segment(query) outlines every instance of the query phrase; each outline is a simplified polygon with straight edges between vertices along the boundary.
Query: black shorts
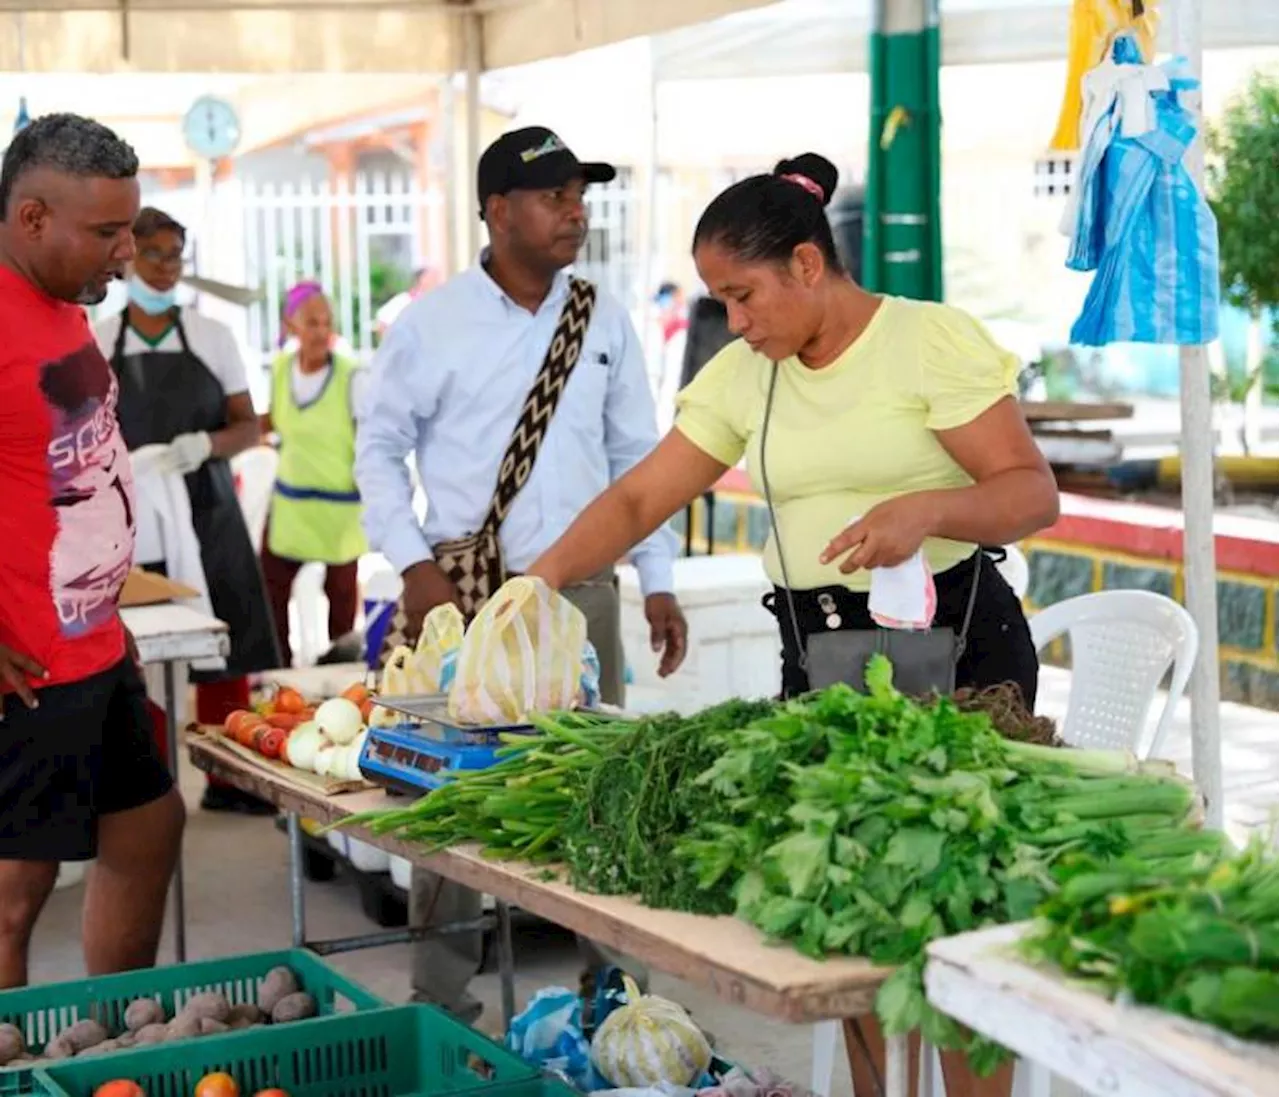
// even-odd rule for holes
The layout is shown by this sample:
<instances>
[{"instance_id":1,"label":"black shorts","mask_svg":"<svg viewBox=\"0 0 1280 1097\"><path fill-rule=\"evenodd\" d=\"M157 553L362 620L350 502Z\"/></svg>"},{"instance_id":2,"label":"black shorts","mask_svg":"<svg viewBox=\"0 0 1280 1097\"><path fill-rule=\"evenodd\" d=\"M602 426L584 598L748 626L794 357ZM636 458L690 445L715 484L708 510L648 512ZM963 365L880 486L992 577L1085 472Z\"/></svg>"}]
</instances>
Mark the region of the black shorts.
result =
<instances>
[{"instance_id":1,"label":"black shorts","mask_svg":"<svg viewBox=\"0 0 1280 1097\"><path fill-rule=\"evenodd\" d=\"M29 710L16 695L6 695L0 730L0 860L56 862L89 860L97 856L98 818L146 805L167 793L174 784L156 746L143 680L129 658L107 671L77 682L46 687L37 691L39 706Z\"/></svg>"},{"instance_id":2,"label":"black shorts","mask_svg":"<svg viewBox=\"0 0 1280 1097\"><path fill-rule=\"evenodd\" d=\"M988 552L982 552L977 595L964 653L956 669L956 687L980 689L1006 683L1018 685L1028 710L1034 710L1038 683L1039 661L1022 606ZM854 593L843 586L792 592L801 633L804 637L826 630L828 613L819 599L834 607L844 629L870 629L876 627L869 613L867 593ZM973 557L934 576L938 601L935 625L961 629L975 577ZM793 696L808 691L809 685L794 639L784 591L777 589L764 600L767 608L778 618L782 641L782 675L784 695Z\"/></svg>"}]
</instances>

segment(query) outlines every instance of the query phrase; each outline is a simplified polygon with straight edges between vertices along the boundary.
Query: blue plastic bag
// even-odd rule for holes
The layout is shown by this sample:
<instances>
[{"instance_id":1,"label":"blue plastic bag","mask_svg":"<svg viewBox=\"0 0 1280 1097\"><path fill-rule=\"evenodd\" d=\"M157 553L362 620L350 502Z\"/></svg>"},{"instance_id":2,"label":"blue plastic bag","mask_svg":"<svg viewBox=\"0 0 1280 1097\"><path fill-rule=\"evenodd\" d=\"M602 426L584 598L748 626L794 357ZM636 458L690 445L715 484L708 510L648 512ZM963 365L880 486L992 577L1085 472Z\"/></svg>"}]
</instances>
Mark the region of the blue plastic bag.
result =
<instances>
[{"instance_id":1,"label":"blue plastic bag","mask_svg":"<svg viewBox=\"0 0 1280 1097\"><path fill-rule=\"evenodd\" d=\"M598 1077L591 1062L590 1046L582 1030L582 1001L577 993L561 987L549 987L537 992L524 1010L512 1020L506 1039L506 1046L529 1063L550 1072L561 1074L573 1085L586 1093L602 1087L603 1080Z\"/></svg>"}]
</instances>

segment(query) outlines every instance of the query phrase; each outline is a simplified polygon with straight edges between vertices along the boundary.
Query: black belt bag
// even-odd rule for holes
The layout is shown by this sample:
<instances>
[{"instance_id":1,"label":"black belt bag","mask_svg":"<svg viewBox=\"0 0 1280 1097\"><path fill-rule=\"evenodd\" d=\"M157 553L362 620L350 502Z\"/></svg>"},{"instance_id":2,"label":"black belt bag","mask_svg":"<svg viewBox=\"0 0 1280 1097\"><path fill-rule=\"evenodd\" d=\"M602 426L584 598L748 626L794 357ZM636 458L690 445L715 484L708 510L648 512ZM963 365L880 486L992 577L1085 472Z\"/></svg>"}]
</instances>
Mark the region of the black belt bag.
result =
<instances>
[{"instance_id":1,"label":"black belt bag","mask_svg":"<svg viewBox=\"0 0 1280 1097\"><path fill-rule=\"evenodd\" d=\"M761 431L760 463L762 484L783 581L783 594L801 668L806 673L811 689L820 689L842 682L864 693L867 666L875 655L883 655L892 663L895 688L908 696L949 695L955 692L957 667L964 654L979 587L983 553L975 550L973 580L960 632L944 626L921 631L880 628L816 632L806 637L801 628L783 552L766 466L766 445L779 368L775 363L770 383Z\"/></svg>"}]
</instances>

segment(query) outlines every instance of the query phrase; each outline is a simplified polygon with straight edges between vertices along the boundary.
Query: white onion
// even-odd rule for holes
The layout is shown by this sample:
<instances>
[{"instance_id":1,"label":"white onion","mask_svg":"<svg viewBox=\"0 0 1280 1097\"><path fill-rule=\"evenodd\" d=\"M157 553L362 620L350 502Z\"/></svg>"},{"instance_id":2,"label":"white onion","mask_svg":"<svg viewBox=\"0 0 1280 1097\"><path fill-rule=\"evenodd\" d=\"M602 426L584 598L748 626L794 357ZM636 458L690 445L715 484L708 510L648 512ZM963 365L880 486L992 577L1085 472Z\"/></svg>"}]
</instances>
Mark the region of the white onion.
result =
<instances>
[{"instance_id":1,"label":"white onion","mask_svg":"<svg viewBox=\"0 0 1280 1097\"><path fill-rule=\"evenodd\" d=\"M348 699L339 697L324 702L318 709L315 716L315 721L326 738L338 745L346 745L353 741L363 727L363 720L360 708Z\"/></svg>"},{"instance_id":2,"label":"white onion","mask_svg":"<svg viewBox=\"0 0 1280 1097\"><path fill-rule=\"evenodd\" d=\"M317 751L315 756L314 767L316 774L323 777L327 777L331 774L336 755L340 748L331 743L322 740L322 744Z\"/></svg>"},{"instance_id":3,"label":"white onion","mask_svg":"<svg viewBox=\"0 0 1280 1097\"><path fill-rule=\"evenodd\" d=\"M301 724L291 732L286 743L285 753L287 761L294 767L303 770L314 771L316 754L325 741L318 725L313 720Z\"/></svg>"},{"instance_id":4,"label":"white onion","mask_svg":"<svg viewBox=\"0 0 1280 1097\"><path fill-rule=\"evenodd\" d=\"M347 765L345 776L348 780L357 781L363 780L363 775L360 769L360 762L368 732L363 730L347 748L348 752Z\"/></svg>"}]
</instances>

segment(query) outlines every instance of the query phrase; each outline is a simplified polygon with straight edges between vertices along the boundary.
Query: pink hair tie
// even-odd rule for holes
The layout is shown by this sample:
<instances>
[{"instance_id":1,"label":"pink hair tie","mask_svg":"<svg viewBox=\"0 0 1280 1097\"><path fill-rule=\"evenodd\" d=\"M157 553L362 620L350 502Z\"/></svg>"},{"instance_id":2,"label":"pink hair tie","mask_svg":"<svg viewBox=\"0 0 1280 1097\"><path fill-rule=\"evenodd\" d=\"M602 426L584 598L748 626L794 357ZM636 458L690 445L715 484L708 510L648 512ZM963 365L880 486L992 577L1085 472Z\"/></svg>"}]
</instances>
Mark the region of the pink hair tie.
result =
<instances>
[{"instance_id":1,"label":"pink hair tie","mask_svg":"<svg viewBox=\"0 0 1280 1097\"><path fill-rule=\"evenodd\" d=\"M783 174L781 178L800 186L822 202L826 200L823 188L816 182L807 176L797 173Z\"/></svg>"},{"instance_id":2,"label":"pink hair tie","mask_svg":"<svg viewBox=\"0 0 1280 1097\"><path fill-rule=\"evenodd\" d=\"M323 287L315 281L303 281L290 288L285 295L281 310L282 314L282 320L286 322L297 312L306 301L314 297L323 295ZM283 325L278 340L279 346L283 347L287 341L288 334Z\"/></svg>"}]
</instances>

